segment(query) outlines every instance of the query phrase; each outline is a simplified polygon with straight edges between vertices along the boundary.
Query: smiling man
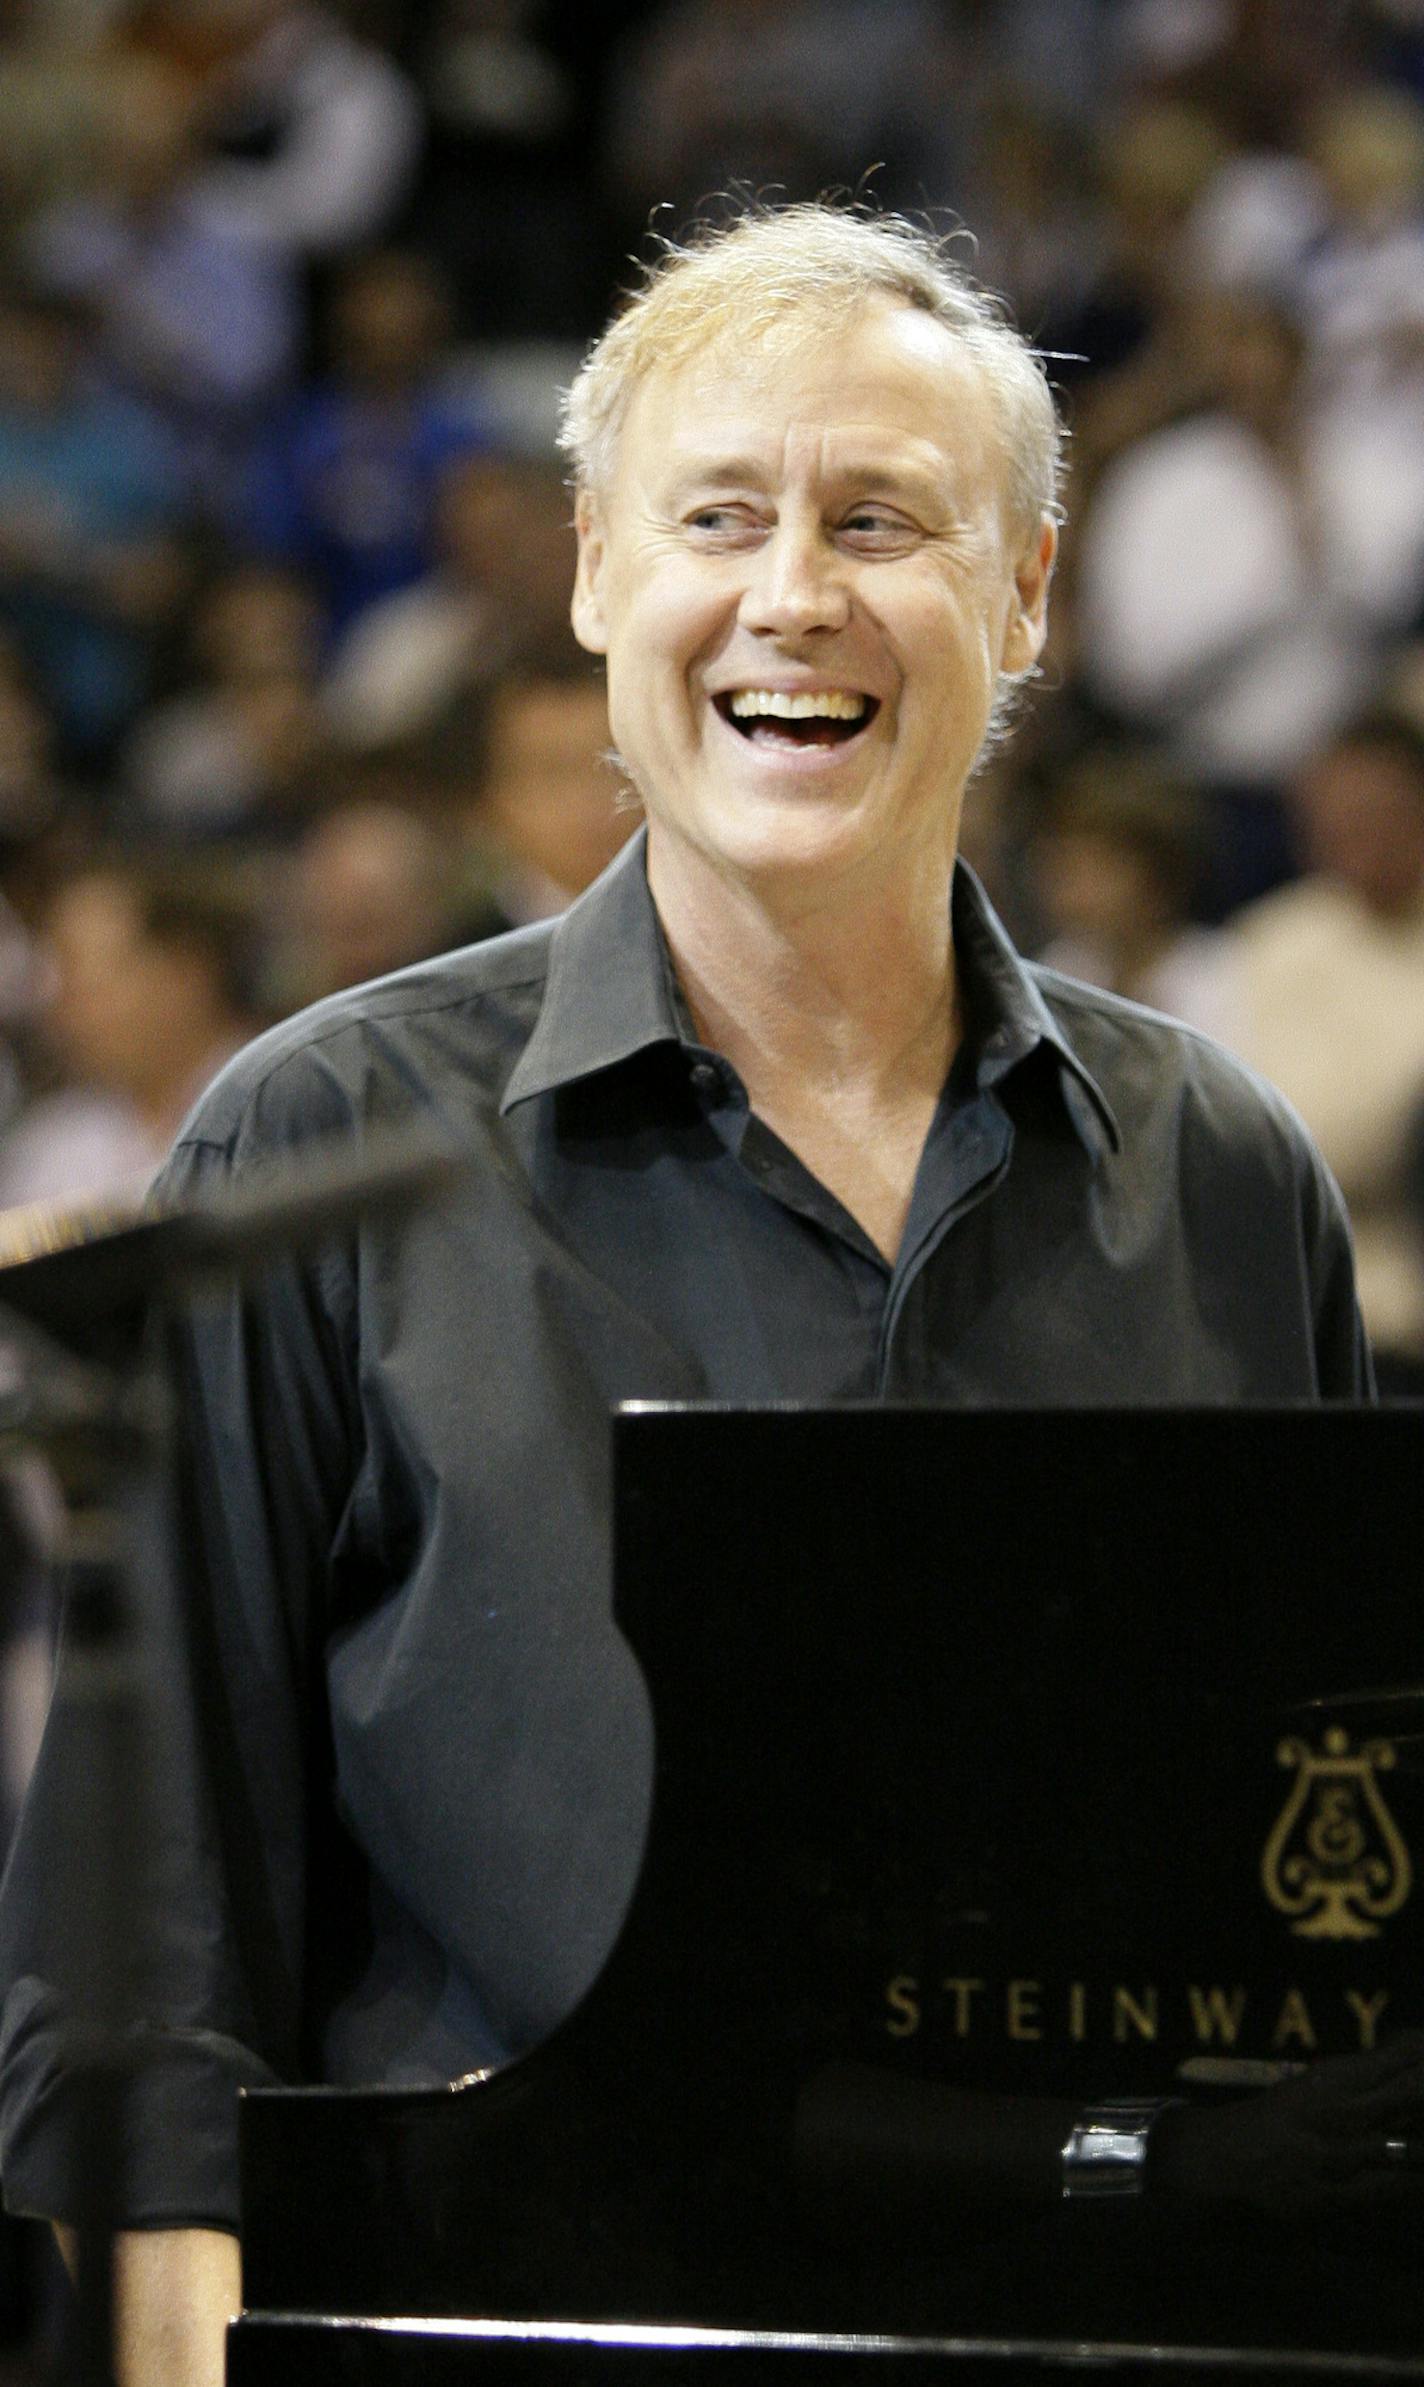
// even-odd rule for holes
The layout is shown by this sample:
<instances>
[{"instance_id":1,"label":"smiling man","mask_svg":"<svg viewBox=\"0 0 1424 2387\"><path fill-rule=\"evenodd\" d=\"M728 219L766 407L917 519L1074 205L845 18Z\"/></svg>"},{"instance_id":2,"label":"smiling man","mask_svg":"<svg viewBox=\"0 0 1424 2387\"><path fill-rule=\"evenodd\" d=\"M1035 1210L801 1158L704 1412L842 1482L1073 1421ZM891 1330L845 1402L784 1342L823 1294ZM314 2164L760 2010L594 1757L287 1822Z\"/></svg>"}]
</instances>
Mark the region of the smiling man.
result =
<instances>
[{"instance_id":1,"label":"smiling man","mask_svg":"<svg viewBox=\"0 0 1424 2387\"><path fill-rule=\"evenodd\" d=\"M166 1655L162 1900L129 2167L131 2372L148 2387L216 2378L222 2309L236 2296L235 2088L275 2080L438 2082L529 2048L569 2011L606 1959L640 1862L650 1735L641 1681L611 1622L607 1542L609 1413L617 1401L1231 1402L1355 1397L1367 1380L1347 1240L1334 1188L1283 1105L1207 1043L1152 1015L1023 965L955 851L965 786L1005 699L1040 654L1055 541L1056 423L1039 362L931 239L898 222L812 206L748 217L668 257L590 355L568 402L579 538L575 629L606 660L611 723L647 828L565 916L334 998L250 1048L202 1103L182 1135L165 1190L189 1198L297 1150L418 1119L443 1122L472 1156L462 1199L416 1222L382 1222L192 1323L183 1410L195 1487L186 1616ZM63 2217L66 1979L45 1885L57 1753L43 1760L5 1902L3 2166L12 2204Z\"/></svg>"},{"instance_id":2,"label":"smiling man","mask_svg":"<svg viewBox=\"0 0 1424 2387\"><path fill-rule=\"evenodd\" d=\"M963 794L1002 686L1031 669L1041 648L1054 547L1052 408L1035 366L983 308L975 329L1002 349L997 382L961 327L875 286L776 314L747 348L744 312L732 304L720 335L699 314L663 331L663 361L633 383L611 458L581 458L576 633L607 660L613 734L648 817L647 880L693 1022L738 1074L753 1110L892 1264L901 1245L920 1157L962 1032L948 899ZM842 242L846 219L789 216L756 231L789 255ZM570 435L578 446L607 362L573 398ZM766 260L753 240L742 263L753 322ZM726 247L683 267L690 281L728 272ZM1032 437L1037 473L1011 474L1011 444ZM1003 386L1007 359L1018 368L1015 410ZM897 236L879 228L889 263Z\"/></svg>"}]
</instances>

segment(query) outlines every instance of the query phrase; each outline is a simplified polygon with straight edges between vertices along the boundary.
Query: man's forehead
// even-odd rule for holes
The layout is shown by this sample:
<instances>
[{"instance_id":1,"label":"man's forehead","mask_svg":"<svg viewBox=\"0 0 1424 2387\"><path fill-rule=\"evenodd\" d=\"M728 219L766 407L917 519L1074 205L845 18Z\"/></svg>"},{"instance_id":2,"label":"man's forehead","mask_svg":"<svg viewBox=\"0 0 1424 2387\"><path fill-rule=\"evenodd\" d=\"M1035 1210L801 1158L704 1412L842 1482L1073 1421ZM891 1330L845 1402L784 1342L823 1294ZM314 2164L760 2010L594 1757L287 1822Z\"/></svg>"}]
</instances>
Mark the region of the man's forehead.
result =
<instances>
[{"instance_id":1,"label":"man's forehead","mask_svg":"<svg viewBox=\"0 0 1424 2387\"><path fill-rule=\"evenodd\" d=\"M776 461L789 433L813 441L820 438L837 467L854 470L883 464L934 473L949 459L987 466L999 458L997 411L982 368L951 331L917 308L876 303L835 328L790 317L783 330L748 349L722 335L685 359L651 369L635 393L624 428L623 452L662 479L700 464L766 466Z\"/></svg>"}]
</instances>

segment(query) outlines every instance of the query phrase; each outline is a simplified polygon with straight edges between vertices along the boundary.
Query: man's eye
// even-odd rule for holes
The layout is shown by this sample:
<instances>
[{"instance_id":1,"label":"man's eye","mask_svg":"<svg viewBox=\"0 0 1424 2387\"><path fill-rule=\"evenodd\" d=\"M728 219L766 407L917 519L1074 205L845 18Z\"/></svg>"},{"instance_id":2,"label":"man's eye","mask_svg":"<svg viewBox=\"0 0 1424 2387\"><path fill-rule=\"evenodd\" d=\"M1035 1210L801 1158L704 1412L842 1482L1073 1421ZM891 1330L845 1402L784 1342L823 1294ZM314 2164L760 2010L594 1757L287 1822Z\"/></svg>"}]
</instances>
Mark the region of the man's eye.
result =
<instances>
[{"instance_id":1,"label":"man's eye","mask_svg":"<svg viewBox=\"0 0 1424 2387\"><path fill-rule=\"evenodd\" d=\"M697 510L688 520L688 527L693 530L715 536L745 535L755 531L756 519L744 509L733 506L709 506Z\"/></svg>"},{"instance_id":2,"label":"man's eye","mask_svg":"<svg viewBox=\"0 0 1424 2387\"><path fill-rule=\"evenodd\" d=\"M850 537L858 543L882 546L895 546L910 543L915 535L914 526L902 516L863 506L843 517L840 526L841 535Z\"/></svg>"}]
</instances>

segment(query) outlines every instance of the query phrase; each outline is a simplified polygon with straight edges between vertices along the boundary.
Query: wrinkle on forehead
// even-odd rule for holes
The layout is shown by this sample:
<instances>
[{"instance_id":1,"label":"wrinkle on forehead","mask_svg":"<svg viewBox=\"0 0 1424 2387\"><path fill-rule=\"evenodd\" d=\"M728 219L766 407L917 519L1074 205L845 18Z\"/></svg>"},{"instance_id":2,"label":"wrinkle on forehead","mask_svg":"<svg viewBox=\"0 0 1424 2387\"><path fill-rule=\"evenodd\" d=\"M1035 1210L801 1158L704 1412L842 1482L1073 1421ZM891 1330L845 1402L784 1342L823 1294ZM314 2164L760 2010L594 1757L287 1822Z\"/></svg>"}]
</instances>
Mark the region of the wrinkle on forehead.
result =
<instances>
[{"instance_id":1,"label":"wrinkle on forehead","mask_svg":"<svg viewBox=\"0 0 1424 2387\"><path fill-rule=\"evenodd\" d=\"M854 477L883 470L931 477L951 497L969 485L1005 492L1007 461L996 396L981 368L951 332L920 310L888 302L867 307L844 329L787 319L787 338L770 337L747 352L726 338L668 371L654 369L637 389L620 439L620 468L636 460L635 479L683 480L707 468L757 484L806 470L817 444L822 478ZM878 325L890 336L871 343L864 336Z\"/></svg>"}]
</instances>

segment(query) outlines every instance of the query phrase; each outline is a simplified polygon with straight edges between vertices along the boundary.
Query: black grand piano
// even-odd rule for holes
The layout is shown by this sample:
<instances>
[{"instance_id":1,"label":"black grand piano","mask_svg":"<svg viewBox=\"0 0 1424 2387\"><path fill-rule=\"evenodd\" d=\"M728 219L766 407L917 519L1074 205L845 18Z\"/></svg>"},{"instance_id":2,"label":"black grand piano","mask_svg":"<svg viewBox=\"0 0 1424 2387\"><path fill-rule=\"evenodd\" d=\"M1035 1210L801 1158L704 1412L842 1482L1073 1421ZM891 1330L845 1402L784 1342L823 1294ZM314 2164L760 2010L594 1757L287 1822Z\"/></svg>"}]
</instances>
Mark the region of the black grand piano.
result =
<instances>
[{"instance_id":1,"label":"black grand piano","mask_svg":"<svg viewBox=\"0 0 1424 2387\"><path fill-rule=\"evenodd\" d=\"M421 2092L282 2091L245 2100L244 2313L229 2338L234 2387L644 2381L1007 2380L1076 2371L1424 2381L1424 2199L1294 2222L1146 2198L1016 2206L950 2176L936 2102L942 2084L1007 2100L1167 2095L1220 2102L1424 2022L1424 1473L1419 1412L979 1413L647 1409L616 1419L615 1605L648 1680L657 1735L652 1818L640 1881L614 1956L580 2008L543 2048L496 2074Z\"/></svg>"}]
</instances>

